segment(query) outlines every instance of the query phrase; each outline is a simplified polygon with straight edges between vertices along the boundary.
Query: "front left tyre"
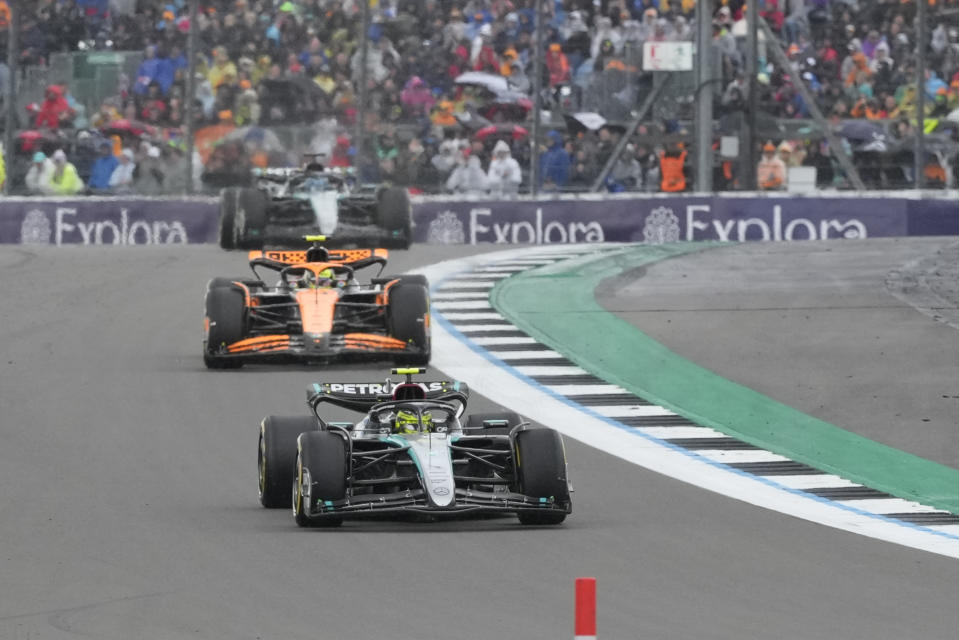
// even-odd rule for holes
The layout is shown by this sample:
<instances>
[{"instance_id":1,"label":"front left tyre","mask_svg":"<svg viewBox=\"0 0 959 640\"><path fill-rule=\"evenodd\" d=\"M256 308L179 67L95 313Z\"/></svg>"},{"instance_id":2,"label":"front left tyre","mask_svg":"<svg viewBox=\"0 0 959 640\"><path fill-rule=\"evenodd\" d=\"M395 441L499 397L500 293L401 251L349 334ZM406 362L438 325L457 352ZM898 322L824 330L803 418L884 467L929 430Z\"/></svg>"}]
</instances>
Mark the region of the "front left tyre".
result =
<instances>
[{"instance_id":1,"label":"front left tyre","mask_svg":"<svg viewBox=\"0 0 959 640\"><path fill-rule=\"evenodd\" d=\"M347 484L347 458L346 443L342 437L330 431L312 431L303 433L298 437L297 446L296 472L293 482L293 509L295 522L302 527L336 527L342 524L342 516L317 514L310 517L317 511L314 507L324 502L341 500L346 496Z\"/></svg>"},{"instance_id":2,"label":"front left tyre","mask_svg":"<svg viewBox=\"0 0 959 640\"><path fill-rule=\"evenodd\" d=\"M221 348L243 339L245 318L245 300L243 292L237 288L228 285L214 286L212 281L206 296L206 338L204 346L204 364L211 369L230 369L242 367L242 361L217 355Z\"/></svg>"},{"instance_id":3,"label":"front left tyre","mask_svg":"<svg viewBox=\"0 0 959 640\"><path fill-rule=\"evenodd\" d=\"M320 428L318 422L314 416L268 416L261 423L257 457L259 484L258 492L261 505L266 508L290 508L290 488L296 467L297 453L297 439L301 433L316 431Z\"/></svg>"}]
</instances>

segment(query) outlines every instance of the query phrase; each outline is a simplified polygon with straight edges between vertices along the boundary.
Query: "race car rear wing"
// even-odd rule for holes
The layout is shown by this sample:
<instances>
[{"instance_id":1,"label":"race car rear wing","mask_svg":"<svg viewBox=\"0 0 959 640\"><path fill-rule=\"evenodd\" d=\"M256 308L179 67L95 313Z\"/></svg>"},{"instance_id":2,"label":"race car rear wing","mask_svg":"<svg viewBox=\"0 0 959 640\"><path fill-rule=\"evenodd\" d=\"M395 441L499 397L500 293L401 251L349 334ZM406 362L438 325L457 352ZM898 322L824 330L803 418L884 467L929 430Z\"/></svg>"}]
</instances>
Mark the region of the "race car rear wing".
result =
<instances>
[{"instance_id":1,"label":"race car rear wing","mask_svg":"<svg viewBox=\"0 0 959 640\"><path fill-rule=\"evenodd\" d=\"M307 401L314 413L319 404L326 402L350 410L365 413L378 403L393 401L393 389L398 385L388 379L386 382L336 382L328 383L318 382L307 388ZM457 381L425 381L416 383L425 387L425 400L460 402L465 408L469 395L469 389L466 383Z\"/></svg>"},{"instance_id":2,"label":"race car rear wing","mask_svg":"<svg viewBox=\"0 0 959 640\"><path fill-rule=\"evenodd\" d=\"M363 268L375 264L386 265L388 258L388 249L376 248L378 249L344 249L329 252L329 257L324 262L342 263L357 269ZM306 263L308 250L301 250L274 249L276 250L249 251L247 259L251 262L255 260L265 259L275 263L280 263L285 265Z\"/></svg>"}]
</instances>

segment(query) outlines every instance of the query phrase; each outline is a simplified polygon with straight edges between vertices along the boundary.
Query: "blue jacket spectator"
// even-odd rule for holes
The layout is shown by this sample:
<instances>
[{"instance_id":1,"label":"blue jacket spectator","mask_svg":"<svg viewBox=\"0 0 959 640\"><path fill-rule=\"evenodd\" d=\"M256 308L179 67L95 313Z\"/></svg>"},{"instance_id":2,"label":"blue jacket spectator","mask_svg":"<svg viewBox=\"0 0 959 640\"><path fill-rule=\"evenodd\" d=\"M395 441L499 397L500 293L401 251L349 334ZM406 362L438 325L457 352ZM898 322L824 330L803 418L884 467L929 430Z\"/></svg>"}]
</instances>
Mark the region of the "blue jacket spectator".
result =
<instances>
[{"instance_id":1,"label":"blue jacket spectator","mask_svg":"<svg viewBox=\"0 0 959 640\"><path fill-rule=\"evenodd\" d=\"M564 140L562 134L554 130L548 133L551 143L549 149L541 155L541 173L540 184L547 180L559 187L563 187L568 183L571 164L571 157L564 147Z\"/></svg>"},{"instance_id":2,"label":"blue jacket spectator","mask_svg":"<svg viewBox=\"0 0 959 640\"><path fill-rule=\"evenodd\" d=\"M136 80L132 91L138 95L145 95L151 83L155 82L159 84L162 94L167 95L173 83L175 74L172 63L164 58L158 58L156 47L152 45L146 48L146 58L138 68Z\"/></svg>"},{"instance_id":3,"label":"blue jacket spectator","mask_svg":"<svg viewBox=\"0 0 959 640\"><path fill-rule=\"evenodd\" d=\"M118 159L113 155L111 145L107 142L103 142L100 147L100 154L93 164L88 185L91 189L98 190L109 190L111 177L118 164Z\"/></svg>"}]
</instances>

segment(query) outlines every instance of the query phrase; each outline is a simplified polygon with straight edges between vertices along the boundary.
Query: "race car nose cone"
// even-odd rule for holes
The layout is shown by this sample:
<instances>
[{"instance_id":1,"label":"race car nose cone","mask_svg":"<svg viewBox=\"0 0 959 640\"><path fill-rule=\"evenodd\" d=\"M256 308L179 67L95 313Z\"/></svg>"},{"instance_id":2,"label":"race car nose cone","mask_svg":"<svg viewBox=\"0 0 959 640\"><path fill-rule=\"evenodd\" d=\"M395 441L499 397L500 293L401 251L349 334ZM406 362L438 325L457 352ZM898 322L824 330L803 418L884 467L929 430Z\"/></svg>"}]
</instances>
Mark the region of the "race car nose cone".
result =
<instances>
[{"instance_id":1,"label":"race car nose cone","mask_svg":"<svg viewBox=\"0 0 959 640\"><path fill-rule=\"evenodd\" d=\"M324 352L328 352L330 348L330 334L310 334L305 337L305 347L307 351L319 353Z\"/></svg>"}]
</instances>

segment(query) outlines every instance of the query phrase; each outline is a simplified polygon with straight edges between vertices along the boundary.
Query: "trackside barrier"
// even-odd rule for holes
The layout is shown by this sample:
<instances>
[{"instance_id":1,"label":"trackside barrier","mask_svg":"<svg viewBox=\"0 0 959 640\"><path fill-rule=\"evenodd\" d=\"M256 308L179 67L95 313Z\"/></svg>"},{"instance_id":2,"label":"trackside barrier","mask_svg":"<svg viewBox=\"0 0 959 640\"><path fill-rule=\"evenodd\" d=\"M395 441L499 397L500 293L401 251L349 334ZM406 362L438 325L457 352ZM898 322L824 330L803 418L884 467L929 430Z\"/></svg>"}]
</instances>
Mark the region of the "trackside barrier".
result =
<instances>
[{"instance_id":1,"label":"trackside barrier","mask_svg":"<svg viewBox=\"0 0 959 640\"><path fill-rule=\"evenodd\" d=\"M575 579L575 617L574 640L596 640L597 636L596 623L596 578L590 577L580 577Z\"/></svg>"},{"instance_id":2,"label":"trackside barrier","mask_svg":"<svg viewBox=\"0 0 959 640\"><path fill-rule=\"evenodd\" d=\"M813 196L780 194L680 195L595 194L536 199L488 200L422 196L413 198L414 242L430 244L557 244L591 242L643 242L654 244L682 241L783 241L941 235L959 235L959 192L871 192L867 195L823 194ZM0 199L0 243L117 245L215 243L218 238L218 199L214 197L177 198L91 197L65 199L24 197Z\"/></svg>"}]
</instances>

